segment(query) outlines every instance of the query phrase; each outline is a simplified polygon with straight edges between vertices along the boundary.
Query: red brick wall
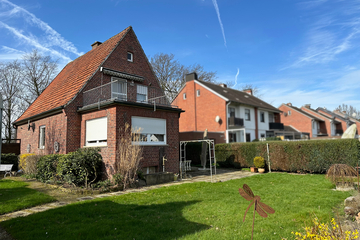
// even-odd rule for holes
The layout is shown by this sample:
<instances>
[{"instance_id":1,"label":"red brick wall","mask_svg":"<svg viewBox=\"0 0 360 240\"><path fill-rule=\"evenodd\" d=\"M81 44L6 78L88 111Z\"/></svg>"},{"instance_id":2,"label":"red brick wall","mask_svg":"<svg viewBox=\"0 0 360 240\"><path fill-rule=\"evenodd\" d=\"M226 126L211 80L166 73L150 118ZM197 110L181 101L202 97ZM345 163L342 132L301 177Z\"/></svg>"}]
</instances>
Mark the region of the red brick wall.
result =
<instances>
[{"instance_id":1,"label":"red brick wall","mask_svg":"<svg viewBox=\"0 0 360 240\"><path fill-rule=\"evenodd\" d=\"M347 125L346 122L338 118L334 118L338 121L342 123L340 124L336 124L336 128L337 130L341 130L345 131L347 129ZM319 110L319 112L327 116L332 117L332 115L328 114L328 113L321 110Z\"/></svg>"},{"instance_id":2,"label":"red brick wall","mask_svg":"<svg viewBox=\"0 0 360 240\"><path fill-rule=\"evenodd\" d=\"M284 112L281 114L281 122L285 125L290 125L302 132L305 132L310 133L310 137L312 138L312 124L311 119L291 108L284 104L282 104L279 108L279 109ZM285 116L284 113L288 113L289 109L291 111L291 115L289 115Z\"/></svg>"},{"instance_id":3,"label":"red brick wall","mask_svg":"<svg viewBox=\"0 0 360 240\"><path fill-rule=\"evenodd\" d=\"M330 120L315 112L305 107L301 107L301 111L302 110L312 115L316 116L316 117L325 121L324 123L320 122L320 132L323 133L328 134L328 136L331 136L331 125Z\"/></svg>"},{"instance_id":4,"label":"red brick wall","mask_svg":"<svg viewBox=\"0 0 360 240\"><path fill-rule=\"evenodd\" d=\"M179 130L178 113L166 111L158 110L154 112L153 109L127 106L122 105L118 105L101 110L83 114L81 124L81 146L85 146L85 132L86 130L85 123L86 120L108 116L108 138L106 147L101 147L101 153L106 169L107 176L115 173L115 162L117 158L118 144L122 136L120 134L120 128L124 127L126 122L127 123L131 124L131 117L136 116L166 119L166 135L167 145L147 146L143 146L143 158L140 163L142 167L157 167L158 171L162 171L159 166L159 154L160 148L164 148L164 152L167 159L165 166L166 171L175 173L179 172Z\"/></svg>"},{"instance_id":5,"label":"red brick wall","mask_svg":"<svg viewBox=\"0 0 360 240\"><path fill-rule=\"evenodd\" d=\"M180 132L200 131L204 132L206 128L210 132L218 132L222 134L224 142L227 140L225 135L227 118L226 113L226 101L208 90L200 85L195 83L195 81L188 81L185 86L172 103L180 108L186 112L181 114L179 124L180 128ZM216 116L219 116L221 120L218 124L215 120ZM200 90L200 96L195 95L197 90ZM186 93L186 99L183 99L183 94Z\"/></svg>"},{"instance_id":6,"label":"red brick wall","mask_svg":"<svg viewBox=\"0 0 360 240\"><path fill-rule=\"evenodd\" d=\"M59 153L67 153L66 139L67 135L67 120L66 116L62 113L45 118L35 121L31 121L31 125L34 122L35 126L34 132L32 129L28 130L28 124L18 126L17 131L17 138L21 140L21 145L20 150L21 154L27 153L27 147L29 143L31 147L30 152L38 154L54 154L54 142L57 141L60 145L60 149ZM39 149L39 126L45 126L45 149Z\"/></svg>"}]
</instances>

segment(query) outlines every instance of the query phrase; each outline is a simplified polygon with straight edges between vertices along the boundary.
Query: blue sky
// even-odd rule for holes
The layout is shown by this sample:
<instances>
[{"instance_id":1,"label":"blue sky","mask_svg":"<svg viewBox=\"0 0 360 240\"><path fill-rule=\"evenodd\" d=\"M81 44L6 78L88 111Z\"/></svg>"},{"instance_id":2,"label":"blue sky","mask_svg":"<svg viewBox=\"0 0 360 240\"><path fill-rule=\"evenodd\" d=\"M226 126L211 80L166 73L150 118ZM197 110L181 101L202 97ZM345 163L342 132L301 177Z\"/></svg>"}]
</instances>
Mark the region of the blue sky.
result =
<instances>
[{"instance_id":1,"label":"blue sky","mask_svg":"<svg viewBox=\"0 0 360 240\"><path fill-rule=\"evenodd\" d=\"M219 82L232 82L234 89L246 84L253 84L259 88L263 99L277 107L282 103L290 102L299 107L305 104L311 104L312 108L325 107L331 110L343 103L353 106L360 110L360 43L360 0L264 0L260 1L238 0L106 0L99 1L52 0L0 0L0 61L10 61L35 48L44 54L59 60L60 69L68 62L89 51L93 42L106 40L131 25L148 56L152 56L157 53L173 53L182 64L187 65L198 63L204 66L205 70L217 72Z\"/></svg>"}]
</instances>

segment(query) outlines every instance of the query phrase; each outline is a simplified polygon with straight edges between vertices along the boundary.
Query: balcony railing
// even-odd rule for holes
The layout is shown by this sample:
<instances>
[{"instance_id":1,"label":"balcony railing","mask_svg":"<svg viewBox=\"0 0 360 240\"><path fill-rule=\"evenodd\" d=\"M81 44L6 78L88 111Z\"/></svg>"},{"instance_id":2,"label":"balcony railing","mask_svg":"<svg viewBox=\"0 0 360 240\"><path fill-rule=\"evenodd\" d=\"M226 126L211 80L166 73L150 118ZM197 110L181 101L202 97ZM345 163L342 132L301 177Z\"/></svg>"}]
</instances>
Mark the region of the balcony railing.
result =
<instances>
[{"instance_id":1,"label":"balcony railing","mask_svg":"<svg viewBox=\"0 0 360 240\"><path fill-rule=\"evenodd\" d=\"M83 106L86 106L106 101L115 100L121 102L134 102L152 105L160 106L173 107L177 107L170 104L166 97L161 89L155 87L147 86L148 90L147 100L139 101L137 97L137 84L131 83L128 82L126 87L127 89L126 93L122 93L112 92L111 83L105 84L87 91L83 92Z\"/></svg>"},{"instance_id":2,"label":"balcony railing","mask_svg":"<svg viewBox=\"0 0 360 240\"><path fill-rule=\"evenodd\" d=\"M281 123L271 122L273 123L269 123L269 129L276 129L283 130L284 128L284 127L283 123Z\"/></svg>"},{"instance_id":3,"label":"balcony railing","mask_svg":"<svg viewBox=\"0 0 360 240\"><path fill-rule=\"evenodd\" d=\"M244 120L241 118L237 118L233 116L232 116L228 118L228 125L231 126L244 126Z\"/></svg>"}]
</instances>

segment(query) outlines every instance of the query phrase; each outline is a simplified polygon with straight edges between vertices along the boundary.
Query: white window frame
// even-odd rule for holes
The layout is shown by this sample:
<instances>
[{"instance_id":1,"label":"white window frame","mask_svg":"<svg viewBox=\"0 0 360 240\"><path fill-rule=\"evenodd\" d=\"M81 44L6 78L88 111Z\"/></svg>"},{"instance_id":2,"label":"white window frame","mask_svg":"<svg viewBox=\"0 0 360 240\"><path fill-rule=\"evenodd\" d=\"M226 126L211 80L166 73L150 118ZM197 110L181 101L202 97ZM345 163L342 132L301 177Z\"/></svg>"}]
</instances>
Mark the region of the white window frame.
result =
<instances>
[{"instance_id":1,"label":"white window frame","mask_svg":"<svg viewBox=\"0 0 360 240\"><path fill-rule=\"evenodd\" d=\"M183 93L183 99L186 100L186 93Z\"/></svg>"},{"instance_id":2,"label":"white window frame","mask_svg":"<svg viewBox=\"0 0 360 240\"><path fill-rule=\"evenodd\" d=\"M291 111L289 109L288 113L289 117L291 115Z\"/></svg>"},{"instance_id":3,"label":"white window frame","mask_svg":"<svg viewBox=\"0 0 360 240\"><path fill-rule=\"evenodd\" d=\"M201 96L200 95L200 89L198 89L196 93L197 93L197 97Z\"/></svg>"},{"instance_id":4,"label":"white window frame","mask_svg":"<svg viewBox=\"0 0 360 240\"><path fill-rule=\"evenodd\" d=\"M44 149L45 147L46 137L45 132L46 134L46 127L44 126L40 126L39 129L39 149Z\"/></svg>"},{"instance_id":5,"label":"white window frame","mask_svg":"<svg viewBox=\"0 0 360 240\"><path fill-rule=\"evenodd\" d=\"M167 140L166 137L167 136L166 131L166 119L158 118L152 118L133 116L132 119L132 131L136 133L140 133L140 138L146 141L143 141L133 142L133 144L137 144L146 146L147 145L166 145ZM163 141L151 141L157 139L155 135L159 135L163 136Z\"/></svg>"},{"instance_id":6,"label":"white window frame","mask_svg":"<svg viewBox=\"0 0 360 240\"><path fill-rule=\"evenodd\" d=\"M260 122L265 123L265 112L260 111Z\"/></svg>"},{"instance_id":7,"label":"white window frame","mask_svg":"<svg viewBox=\"0 0 360 240\"><path fill-rule=\"evenodd\" d=\"M116 99L127 101L127 81L124 79L117 78L113 77L112 79L111 86L111 98L118 98ZM118 88L117 86L115 87L116 84L121 84L123 88L124 91L122 92L118 92L116 88Z\"/></svg>"},{"instance_id":8,"label":"white window frame","mask_svg":"<svg viewBox=\"0 0 360 240\"><path fill-rule=\"evenodd\" d=\"M245 120L247 121L251 121L251 113L250 109L245 109ZM248 110L248 115L247 113Z\"/></svg>"},{"instance_id":9,"label":"white window frame","mask_svg":"<svg viewBox=\"0 0 360 240\"><path fill-rule=\"evenodd\" d=\"M145 102L145 104L148 100L148 88L147 86L138 84L137 87L137 102ZM145 100L139 100L138 97L139 95L144 96L145 96Z\"/></svg>"},{"instance_id":10,"label":"white window frame","mask_svg":"<svg viewBox=\"0 0 360 240\"><path fill-rule=\"evenodd\" d=\"M132 62L133 62L133 53L129 52L127 52L127 61ZM130 59L129 57L130 55Z\"/></svg>"},{"instance_id":11,"label":"white window frame","mask_svg":"<svg viewBox=\"0 0 360 240\"><path fill-rule=\"evenodd\" d=\"M103 117L99 118L91 119L85 121L85 146L107 146L107 128L108 124L107 117Z\"/></svg>"}]
</instances>

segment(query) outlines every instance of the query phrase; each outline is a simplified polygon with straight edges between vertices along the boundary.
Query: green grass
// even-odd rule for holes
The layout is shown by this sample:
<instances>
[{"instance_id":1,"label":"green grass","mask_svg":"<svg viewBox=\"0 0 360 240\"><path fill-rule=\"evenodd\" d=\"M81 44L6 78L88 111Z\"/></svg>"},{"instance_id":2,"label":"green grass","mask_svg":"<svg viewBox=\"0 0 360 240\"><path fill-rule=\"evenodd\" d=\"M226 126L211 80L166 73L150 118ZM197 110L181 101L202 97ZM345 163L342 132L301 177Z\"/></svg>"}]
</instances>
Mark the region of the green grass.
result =
<instances>
[{"instance_id":1,"label":"green grass","mask_svg":"<svg viewBox=\"0 0 360 240\"><path fill-rule=\"evenodd\" d=\"M3 214L35 206L54 201L55 199L49 196L32 189L27 188L27 183L20 181L16 181L9 179L2 179L0 182L0 214Z\"/></svg>"},{"instance_id":2,"label":"green grass","mask_svg":"<svg viewBox=\"0 0 360 240\"><path fill-rule=\"evenodd\" d=\"M278 239L291 237L291 231L301 230L305 222L310 223L311 219L309 216L314 213L323 221L328 221L332 215L332 209L344 200L351 193L333 191L333 185L322 175L294 175L283 173L270 173L219 183L192 183L162 188L141 193L136 193L77 203L20 218L9 220L0 224L16 239L169 239L251 239L252 218L253 208L250 209L244 224L242 219L249 202L240 196L238 190L244 183L248 184L255 194L260 196L262 202L274 208L276 212L267 218L263 218L256 214L254 239Z\"/></svg>"}]
</instances>

